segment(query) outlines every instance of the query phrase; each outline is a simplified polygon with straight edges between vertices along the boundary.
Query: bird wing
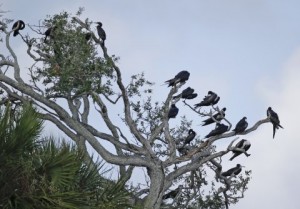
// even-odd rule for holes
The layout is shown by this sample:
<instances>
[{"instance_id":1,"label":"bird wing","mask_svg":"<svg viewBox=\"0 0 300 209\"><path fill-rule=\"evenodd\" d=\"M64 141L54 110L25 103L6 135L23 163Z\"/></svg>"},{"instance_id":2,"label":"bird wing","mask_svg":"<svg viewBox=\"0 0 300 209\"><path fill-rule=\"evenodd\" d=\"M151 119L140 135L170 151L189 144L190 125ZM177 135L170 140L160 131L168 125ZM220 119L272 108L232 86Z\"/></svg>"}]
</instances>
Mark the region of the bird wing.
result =
<instances>
[{"instance_id":1,"label":"bird wing","mask_svg":"<svg viewBox=\"0 0 300 209\"><path fill-rule=\"evenodd\" d=\"M243 140L242 140L238 142L235 147L238 148L242 148L243 144Z\"/></svg>"}]
</instances>

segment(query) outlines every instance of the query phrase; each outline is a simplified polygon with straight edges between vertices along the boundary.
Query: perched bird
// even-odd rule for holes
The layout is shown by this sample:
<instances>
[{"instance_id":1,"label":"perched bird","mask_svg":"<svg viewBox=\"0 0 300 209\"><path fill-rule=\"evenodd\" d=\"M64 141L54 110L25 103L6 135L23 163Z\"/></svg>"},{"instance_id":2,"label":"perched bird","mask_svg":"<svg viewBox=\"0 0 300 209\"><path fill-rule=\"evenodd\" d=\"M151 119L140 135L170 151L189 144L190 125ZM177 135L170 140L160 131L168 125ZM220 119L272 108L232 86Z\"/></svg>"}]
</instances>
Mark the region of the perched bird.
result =
<instances>
[{"instance_id":1,"label":"perched bird","mask_svg":"<svg viewBox=\"0 0 300 209\"><path fill-rule=\"evenodd\" d=\"M227 130L228 132L228 126L225 125L220 123L217 123L216 126L216 128L209 133L209 134L204 137L206 138L210 138L208 137L219 135L225 133Z\"/></svg>"},{"instance_id":2,"label":"perched bird","mask_svg":"<svg viewBox=\"0 0 300 209\"><path fill-rule=\"evenodd\" d=\"M193 98L197 97L197 93L194 93L194 89L190 88L192 87L188 87L185 89L179 94L173 97L173 99L181 98L184 99L195 99Z\"/></svg>"},{"instance_id":3,"label":"perched bird","mask_svg":"<svg viewBox=\"0 0 300 209\"><path fill-rule=\"evenodd\" d=\"M88 33L85 33L85 40L88 41L91 39L92 35L89 31Z\"/></svg>"},{"instance_id":4,"label":"perched bird","mask_svg":"<svg viewBox=\"0 0 300 209\"><path fill-rule=\"evenodd\" d=\"M248 126L247 117L243 117L236 125L235 129L232 130L236 133L234 134L236 134L244 132Z\"/></svg>"},{"instance_id":5,"label":"perched bird","mask_svg":"<svg viewBox=\"0 0 300 209\"><path fill-rule=\"evenodd\" d=\"M221 109L221 111L215 114L211 117L210 117L207 119L203 121L201 122L203 122L202 126L205 126L211 124L215 122L215 120L217 121L219 122L220 121L225 117L225 113L226 109L225 107ZM215 119L214 121L213 118Z\"/></svg>"},{"instance_id":6,"label":"perched bird","mask_svg":"<svg viewBox=\"0 0 300 209\"><path fill-rule=\"evenodd\" d=\"M25 27L25 23L21 20L16 21L13 25L12 30L14 31L13 35L14 37L18 35L19 34L19 30L23 30Z\"/></svg>"},{"instance_id":7,"label":"perched bird","mask_svg":"<svg viewBox=\"0 0 300 209\"><path fill-rule=\"evenodd\" d=\"M182 187L182 185L178 186L178 188L167 193L168 194L163 195L162 199L164 200L167 199L172 198L170 199L175 199L176 197L179 193Z\"/></svg>"},{"instance_id":8,"label":"perched bird","mask_svg":"<svg viewBox=\"0 0 300 209\"><path fill-rule=\"evenodd\" d=\"M188 133L188 135L184 142L184 145L183 146L187 145L185 144L190 144L191 141L195 138L196 134L196 132L192 129L190 129Z\"/></svg>"},{"instance_id":9,"label":"perched bird","mask_svg":"<svg viewBox=\"0 0 300 209\"><path fill-rule=\"evenodd\" d=\"M251 155L246 153L246 152L251 146L251 145L250 141L246 140L247 139L243 139L237 143L235 147L238 148L243 149L245 152L244 153L247 157ZM232 151L234 154L229 160L231 161L236 157L243 153L244 152L234 150Z\"/></svg>"},{"instance_id":10,"label":"perched bird","mask_svg":"<svg viewBox=\"0 0 300 209\"><path fill-rule=\"evenodd\" d=\"M188 151L190 150L189 147L185 146L181 146L183 147L179 147L177 148L178 152L182 155L181 156L187 155Z\"/></svg>"},{"instance_id":11,"label":"perched bird","mask_svg":"<svg viewBox=\"0 0 300 209\"><path fill-rule=\"evenodd\" d=\"M99 36L100 40L101 39L103 43L103 46L106 39L106 34L103 28L102 27L102 23L100 22L95 22L98 24L96 28L97 28L97 32Z\"/></svg>"},{"instance_id":12,"label":"perched bird","mask_svg":"<svg viewBox=\"0 0 300 209\"><path fill-rule=\"evenodd\" d=\"M54 27L50 27L45 31L44 36L45 34L44 42L46 42L47 38L48 37L49 37L53 38L53 34L54 30L58 27L55 26Z\"/></svg>"},{"instance_id":13,"label":"perched bird","mask_svg":"<svg viewBox=\"0 0 300 209\"><path fill-rule=\"evenodd\" d=\"M199 103L194 105L195 108L203 106L208 106L217 104L220 99L220 97L215 93L211 91L208 91L208 95L203 98L203 99L204 100Z\"/></svg>"},{"instance_id":14,"label":"perched bird","mask_svg":"<svg viewBox=\"0 0 300 209\"><path fill-rule=\"evenodd\" d=\"M189 79L190 73L187 71L182 71L180 72L173 78L166 81L164 82L170 85L167 86L176 86L177 83L183 83Z\"/></svg>"},{"instance_id":15,"label":"perched bird","mask_svg":"<svg viewBox=\"0 0 300 209\"><path fill-rule=\"evenodd\" d=\"M179 109L174 105L176 104L172 104L168 114L168 118L175 118L177 115L179 111Z\"/></svg>"},{"instance_id":16,"label":"perched bird","mask_svg":"<svg viewBox=\"0 0 300 209\"><path fill-rule=\"evenodd\" d=\"M225 172L221 173L221 175L225 177L230 176L234 175L232 174L237 175L241 172L242 168L240 167L243 167L239 164L237 164L236 167L230 169Z\"/></svg>"},{"instance_id":17,"label":"perched bird","mask_svg":"<svg viewBox=\"0 0 300 209\"><path fill-rule=\"evenodd\" d=\"M272 122L273 128L273 139L275 136L276 129L283 128L280 124L280 121L278 116L276 112L273 111L271 107L270 106L267 110L267 115L270 120L271 124Z\"/></svg>"}]
</instances>

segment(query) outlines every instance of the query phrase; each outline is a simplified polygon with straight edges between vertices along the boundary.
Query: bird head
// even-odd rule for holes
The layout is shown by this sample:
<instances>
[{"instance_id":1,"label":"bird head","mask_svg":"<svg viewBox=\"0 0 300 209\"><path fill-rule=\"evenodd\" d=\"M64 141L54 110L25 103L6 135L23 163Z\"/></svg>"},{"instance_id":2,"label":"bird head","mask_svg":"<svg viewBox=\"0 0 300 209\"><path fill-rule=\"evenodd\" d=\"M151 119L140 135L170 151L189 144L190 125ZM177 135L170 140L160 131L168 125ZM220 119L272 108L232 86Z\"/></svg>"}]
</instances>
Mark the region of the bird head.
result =
<instances>
[{"instance_id":1,"label":"bird head","mask_svg":"<svg viewBox=\"0 0 300 209\"><path fill-rule=\"evenodd\" d=\"M99 25L98 26L102 27L102 23L100 22L94 22Z\"/></svg>"},{"instance_id":2,"label":"bird head","mask_svg":"<svg viewBox=\"0 0 300 209\"><path fill-rule=\"evenodd\" d=\"M226 107L222 108L222 111L225 112L226 111Z\"/></svg>"},{"instance_id":3,"label":"bird head","mask_svg":"<svg viewBox=\"0 0 300 209\"><path fill-rule=\"evenodd\" d=\"M246 121L247 119L247 117L242 117L244 118L242 119Z\"/></svg>"},{"instance_id":4,"label":"bird head","mask_svg":"<svg viewBox=\"0 0 300 209\"><path fill-rule=\"evenodd\" d=\"M270 108L269 106L267 110L272 110L271 106Z\"/></svg>"},{"instance_id":5,"label":"bird head","mask_svg":"<svg viewBox=\"0 0 300 209\"><path fill-rule=\"evenodd\" d=\"M188 131L189 134L193 132L193 129L189 129L189 133Z\"/></svg>"}]
</instances>

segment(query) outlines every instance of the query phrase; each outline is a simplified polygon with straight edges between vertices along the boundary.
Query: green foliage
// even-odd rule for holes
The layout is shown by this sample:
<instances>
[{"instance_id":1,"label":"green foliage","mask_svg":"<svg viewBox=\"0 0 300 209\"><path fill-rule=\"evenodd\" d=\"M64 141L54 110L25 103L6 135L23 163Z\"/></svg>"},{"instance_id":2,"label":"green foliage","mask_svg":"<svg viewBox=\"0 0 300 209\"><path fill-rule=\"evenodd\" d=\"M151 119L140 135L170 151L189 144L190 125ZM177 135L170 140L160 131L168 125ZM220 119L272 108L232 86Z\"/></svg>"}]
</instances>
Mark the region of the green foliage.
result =
<instances>
[{"instance_id":1,"label":"green foliage","mask_svg":"<svg viewBox=\"0 0 300 209\"><path fill-rule=\"evenodd\" d=\"M40 136L43 122L38 117L38 115L32 107L26 106L17 113L15 117L11 117L11 109L9 106L0 115L0 186L0 208L8 209L13 208L37 208L41 209L52 208L105 208L107 209L128 208L128 204L129 194L126 190L123 181L115 182L103 178L104 166L99 162L83 163L84 159L83 154L78 151L76 147L65 142L56 144L54 139L40 140Z\"/></svg>"},{"instance_id":2,"label":"green foliage","mask_svg":"<svg viewBox=\"0 0 300 209\"><path fill-rule=\"evenodd\" d=\"M100 93L112 94L113 93L110 88L111 84L110 80L114 78L113 71L111 64L98 55L95 43L91 40L87 40L86 36L89 32L77 24L70 16L67 12L64 12L49 18L44 21L44 25L48 28L52 27L49 37L40 39L40 43L35 44L39 51L45 54L44 66L41 68L37 68L34 79L38 80L42 79L47 88L46 91L48 95L57 94L62 95L79 94L84 92L93 91ZM89 28L92 23L87 21L87 25Z\"/></svg>"}]
</instances>

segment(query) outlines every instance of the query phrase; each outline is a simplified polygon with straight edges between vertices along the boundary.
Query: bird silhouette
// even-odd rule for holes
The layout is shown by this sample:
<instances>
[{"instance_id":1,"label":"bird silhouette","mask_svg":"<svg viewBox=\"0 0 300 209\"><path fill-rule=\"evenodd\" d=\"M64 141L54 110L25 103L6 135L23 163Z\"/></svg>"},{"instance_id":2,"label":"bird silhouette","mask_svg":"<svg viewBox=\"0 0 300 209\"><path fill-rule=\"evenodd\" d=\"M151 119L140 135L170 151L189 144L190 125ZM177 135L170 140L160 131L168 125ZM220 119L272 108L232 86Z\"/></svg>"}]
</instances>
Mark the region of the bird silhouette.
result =
<instances>
[{"instance_id":1,"label":"bird silhouette","mask_svg":"<svg viewBox=\"0 0 300 209\"><path fill-rule=\"evenodd\" d=\"M192 87L188 87L185 89L179 94L173 97L173 99L179 99L177 98L188 99L195 99L193 98L197 97L197 93L194 93L194 89L190 88Z\"/></svg>"},{"instance_id":2,"label":"bird silhouette","mask_svg":"<svg viewBox=\"0 0 300 209\"><path fill-rule=\"evenodd\" d=\"M270 120L271 124L272 122L273 128L273 139L275 136L276 129L283 128L280 124L280 121L278 115L275 111L274 112L270 106L267 110L267 115Z\"/></svg>"},{"instance_id":3,"label":"bird silhouette","mask_svg":"<svg viewBox=\"0 0 300 209\"><path fill-rule=\"evenodd\" d=\"M248 126L247 117L243 117L236 125L235 129L232 130L236 133L234 134L236 134L244 132Z\"/></svg>"},{"instance_id":4,"label":"bird silhouette","mask_svg":"<svg viewBox=\"0 0 300 209\"><path fill-rule=\"evenodd\" d=\"M14 37L18 35L19 34L19 30L23 30L25 27L25 23L21 20L16 21L13 25L12 30L14 31L13 35Z\"/></svg>"},{"instance_id":5,"label":"bird silhouette","mask_svg":"<svg viewBox=\"0 0 300 209\"><path fill-rule=\"evenodd\" d=\"M210 138L208 137L219 135L225 133L227 130L228 132L228 126L225 125L220 123L217 123L216 126L216 128L209 133L209 134L204 137L206 138Z\"/></svg>"},{"instance_id":6,"label":"bird silhouette","mask_svg":"<svg viewBox=\"0 0 300 209\"><path fill-rule=\"evenodd\" d=\"M241 171L242 170L242 166L239 164L237 164L236 167L234 167L230 169L225 172L221 173L221 175L225 177L232 176L234 173L234 175L238 175Z\"/></svg>"},{"instance_id":7,"label":"bird silhouette","mask_svg":"<svg viewBox=\"0 0 300 209\"><path fill-rule=\"evenodd\" d=\"M201 121L203 122L202 126L205 126L216 122L216 121L220 122L225 116L226 107L225 109L225 107L221 109L221 111L215 114L211 117L208 118L208 119ZM212 118L212 117L215 119L214 121Z\"/></svg>"},{"instance_id":8,"label":"bird silhouette","mask_svg":"<svg viewBox=\"0 0 300 209\"><path fill-rule=\"evenodd\" d=\"M54 31L58 28L55 26L51 27L50 27L45 31L44 36L45 34L44 42L46 42L48 37L53 38L54 36L53 35Z\"/></svg>"},{"instance_id":9,"label":"bird silhouette","mask_svg":"<svg viewBox=\"0 0 300 209\"><path fill-rule=\"evenodd\" d=\"M175 85L179 83L183 83L185 82L189 79L190 73L187 71L182 71L180 72L173 78L166 81L164 82L168 84L168 86L177 86Z\"/></svg>"},{"instance_id":10,"label":"bird silhouette","mask_svg":"<svg viewBox=\"0 0 300 209\"><path fill-rule=\"evenodd\" d=\"M102 27L102 23L100 22L96 22L96 24L98 24L96 28L97 28L97 31L99 38L102 40L103 46L106 39L106 34L103 28Z\"/></svg>"},{"instance_id":11,"label":"bird silhouette","mask_svg":"<svg viewBox=\"0 0 300 209\"><path fill-rule=\"evenodd\" d=\"M251 148L251 144L250 141L246 140L247 139L243 139L237 143L235 147L241 149L243 149L245 152L245 154L247 157L251 155L249 154L247 154L246 151L249 150L250 146ZM238 156L243 153L243 152L235 150L231 151L235 154L229 159L231 161Z\"/></svg>"},{"instance_id":12,"label":"bird silhouette","mask_svg":"<svg viewBox=\"0 0 300 209\"><path fill-rule=\"evenodd\" d=\"M184 145L183 146L187 145L185 144L190 144L191 141L195 138L196 134L196 132L192 129L190 129L188 133L188 135L184 142Z\"/></svg>"},{"instance_id":13,"label":"bird silhouette","mask_svg":"<svg viewBox=\"0 0 300 209\"><path fill-rule=\"evenodd\" d=\"M176 189L169 192L164 195L163 196L162 198L163 200L168 199L170 198L175 199L177 195L178 195L182 187L182 185L180 185L180 187L179 185L177 189L176 187Z\"/></svg>"},{"instance_id":14,"label":"bird silhouette","mask_svg":"<svg viewBox=\"0 0 300 209\"><path fill-rule=\"evenodd\" d=\"M220 97L215 93L211 91L208 91L208 94L203 98L203 102L202 100L201 102L194 105L195 109L196 108L203 106L208 106L217 104L220 99Z\"/></svg>"},{"instance_id":15,"label":"bird silhouette","mask_svg":"<svg viewBox=\"0 0 300 209\"><path fill-rule=\"evenodd\" d=\"M168 118L175 118L177 115L179 111L179 110L176 106L175 104L172 104L169 110L168 114Z\"/></svg>"}]
</instances>

